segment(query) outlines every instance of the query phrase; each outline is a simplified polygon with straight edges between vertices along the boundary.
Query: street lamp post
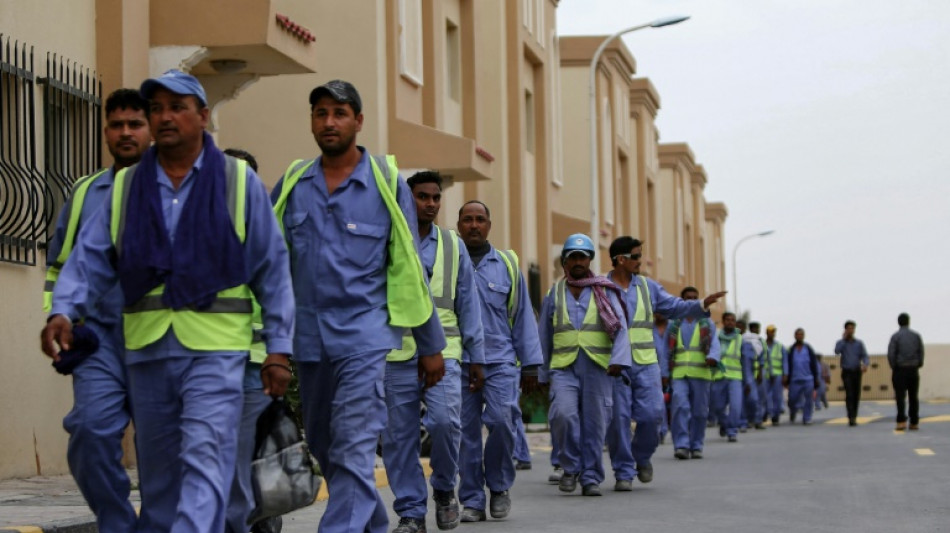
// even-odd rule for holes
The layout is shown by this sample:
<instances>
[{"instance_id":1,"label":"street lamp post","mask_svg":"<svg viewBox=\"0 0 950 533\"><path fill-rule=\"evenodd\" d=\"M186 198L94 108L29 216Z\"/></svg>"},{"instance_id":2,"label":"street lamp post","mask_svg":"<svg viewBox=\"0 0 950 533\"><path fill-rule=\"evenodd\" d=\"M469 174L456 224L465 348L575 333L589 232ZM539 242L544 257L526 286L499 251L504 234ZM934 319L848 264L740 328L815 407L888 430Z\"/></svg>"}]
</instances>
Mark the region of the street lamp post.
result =
<instances>
[{"instance_id":1,"label":"street lamp post","mask_svg":"<svg viewBox=\"0 0 950 533\"><path fill-rule=\"evenodd\" d=\"M634 26L617 32L605 39L596 50L593 56L590 69L589 88L590 136L591 221L591 237L595 250L599 250L599 231L598 214L599 208L598 185L599 178L598 173L596 95L596 72L600 57L608 44L621 35L646 28L658 28L675 24L682 22L690 18L689 16L674 16L655 20L649 23Z\"/></svg>"},{"instance_id":2,"label":"street lamp post","mask_svg":"<svg viewBox=\"0 0 950 533\"><path fill-rule=\"evenodd\" d=\"M734 311L738 319L740 313L738 305L737 276L737 264L736 260L737 256L737 251L740 245L747 240L759 237L764 237L774 233L773 229L745 236L736 243L733 250L733 261L732 265L733 273L733 285Z\"/></svg>"}]
</instances>

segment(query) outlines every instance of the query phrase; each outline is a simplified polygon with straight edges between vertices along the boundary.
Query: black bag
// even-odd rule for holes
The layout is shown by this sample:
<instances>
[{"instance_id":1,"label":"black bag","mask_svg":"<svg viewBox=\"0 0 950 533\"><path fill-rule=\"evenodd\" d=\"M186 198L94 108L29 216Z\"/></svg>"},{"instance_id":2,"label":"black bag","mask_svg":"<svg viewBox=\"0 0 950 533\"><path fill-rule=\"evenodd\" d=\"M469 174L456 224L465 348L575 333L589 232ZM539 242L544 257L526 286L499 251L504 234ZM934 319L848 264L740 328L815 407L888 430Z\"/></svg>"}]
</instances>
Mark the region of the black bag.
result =
<instances>
[{"instance_id":1,"label":"black bag","mask_svg":"<svg viewBox=\"0 0 950 533\"><path fill-rule=\"evenodd\" d=\"M313 463L306 444L296 423L290 407L280 399L275 399L258 418L257 425L254 460L251 465L251 479L256 505L248 519L248 525L268 518L282 515L312 504L322 483L322 477L314 472Z\"/></svg>"}]
</instances>

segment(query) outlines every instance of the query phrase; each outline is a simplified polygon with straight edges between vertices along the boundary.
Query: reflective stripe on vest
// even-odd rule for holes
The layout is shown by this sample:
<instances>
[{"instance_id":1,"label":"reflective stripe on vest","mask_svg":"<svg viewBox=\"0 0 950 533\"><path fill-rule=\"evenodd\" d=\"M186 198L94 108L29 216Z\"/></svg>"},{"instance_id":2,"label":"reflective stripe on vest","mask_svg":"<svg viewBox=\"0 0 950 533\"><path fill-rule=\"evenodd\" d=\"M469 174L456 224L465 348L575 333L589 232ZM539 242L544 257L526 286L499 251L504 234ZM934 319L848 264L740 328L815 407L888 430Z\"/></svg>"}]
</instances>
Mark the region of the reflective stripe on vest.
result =
<instances>
[{"instance_id":1,"label":"reflective stripe on vest","mask_svg":"<svg viewBox=\"0 0 950 533\"><path fill-rule=\"evenodd\" d=\"M717 371L713 372L714 376L717 374L723 378L731 380L742 380L741 347L742 342L740 334L735 334L734 338L728 339L721 334L719 338L721 347L721 361L725 370L724 372Z\"/></svg>"},{"instance_id":2,"label":"reflective stripe on vest","mask_svg":"<svg viewBox=\"0 0 950 533\"><path fill-rule=\"evenodd\" d=\"M673 361L674 364L671 375L672 379L693 378L707 380L711 380L711 372L709 368L706 364L706 355L700 347L701 327L700 322L697 322L693 332L689 347L684 346L682 334L682 326L678 328L676 344Z\"/></svg>"},{"instance_id":3,"label":"reflective stripe on vest","mask_svg":"<svg viewBox=\"0 0 950 533\"><path fill-rule=\"evenodd\" d=\"M518 283L519 263L517 254L512 250L506 250L496 249L500 257L506 265L511 281L511 287L508 299L507 307L509 327L513 327L514 318L518 307L520 295L520 284Z\"/></svg>"},{"instance_id":4,"label":"reflective stripe on vest","mask_svg":"<svg viewBox=\"0 0 950 533\"><path fill-rule=\"evenodd\" d=\"M636 311L629 329L628 333L633 359L636 364L641 365L656 364L658 360L653 334L653 312L649 289L646 278L642 276L637 276L636 281L637 298Z\"/></svg>"},{"instance_id":5,"label":"reflective stripe on vest","mask_svg":"<svg viewBox=\"0 0 950 533\"><path fill-rule=\"evenodd\" d=\"M61 249L56 259L47 270L43 294L43 311L49 313L52 309L52 302L53 290L61 270L73 249L78 231L82 210L88 190L95 180L107 173L109 169L105 168L91 175L79 179L74 186L68 202L64 209L69 209L66 230Z\"/></svg>"},{"instance_id":6,"label":"reflective stripe on vest","mask_svg":"<svg viewBox=\"0 0 950 533\"><path fill-rule=\"evenodd\" d=\"M156 342L171 328L182 345L195 351L246 351L250 348L252 336L251 322L253 307L251 292L247 285L241 285L220 291L210 306L200 310L190 307L175 311L166 307L162 301L164 285L159 285L134 304L123 309L123 326L127 350L137 350ZM234 224L234 229L241 242L245 242L246 162L225 156L226 193L228 212ZM116 173L112 197L112 217L110 224L112 239L117 255L121 254L121 246L127 214L127 203L132 181L136 176L137 164Z\"/></svg>"},{"instance_id":7,"label":"reflective stripe on vest","mask_svg":"<svg viewBox=\"0 0 950 533\"><path fill-rule=\"evenodd\" d=\"M432 276L430 280L430 288L439 318L446 336L447 346L442 352L443 358L461 360L462 350L462 341L455 308L455 300L458 277L460 253L457 234L453 231L433 225L433 229L437 231L437 244ZM407 361L415 355L417 347L410 329L405 329L402 338L402 348L390 351L386 359L391 362ZM446 255L452 261L445 261Z\"/></svg>"},{"instance_id":8,"label":"reflective stripe on vest","mask_svg":"<svg viewBox=\"0 0 950 533\"><path fill-rule=\"evenodd\" d=\"M784 372L783 369L782 345L778 342L774 342L769 352L769 357L771 365L771 376L782 376ZM765 344L766 348L767 344Z\"/></svg>"},{"instance_id":9,"label":"reflective stripe on vest","mask_svg":"<svg viewBox=\"0 0 950 533\"><path fill-rule=\"evenodd\" d=\"M613 344L610 338L603 328L591 292L589 296L587 311L579 330L574 328L569 316L566 301L566 280L561 280L552 288L554 301L553 326L553 347L550 365L552 369L563 368L573 364L577 357L578 349L582 350L589 358L603 368L607 368L611 357Z\"/></svg>"}]
</instances>

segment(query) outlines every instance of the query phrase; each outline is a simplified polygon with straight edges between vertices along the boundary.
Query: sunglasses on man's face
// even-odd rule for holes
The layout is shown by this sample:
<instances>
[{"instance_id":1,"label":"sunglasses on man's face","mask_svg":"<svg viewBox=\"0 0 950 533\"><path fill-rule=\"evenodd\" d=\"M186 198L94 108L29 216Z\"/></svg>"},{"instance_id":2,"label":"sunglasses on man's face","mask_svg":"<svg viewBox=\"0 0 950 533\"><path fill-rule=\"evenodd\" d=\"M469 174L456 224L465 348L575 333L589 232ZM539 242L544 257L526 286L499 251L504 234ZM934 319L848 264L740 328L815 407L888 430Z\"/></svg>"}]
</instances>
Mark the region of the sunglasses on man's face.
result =
<instances>
[{"instance_id":1,"label":"sunglasses on man's face","mask_svg":"<svg viewBox=\"0 0 950 533\"><path fill-rule=\"evenodd\" d=\"M642 257L641 253L634 254L630 253L632 254L619 254L615 257L622 257L631 260L638 260Z\"/></svg>"}]
</instances>

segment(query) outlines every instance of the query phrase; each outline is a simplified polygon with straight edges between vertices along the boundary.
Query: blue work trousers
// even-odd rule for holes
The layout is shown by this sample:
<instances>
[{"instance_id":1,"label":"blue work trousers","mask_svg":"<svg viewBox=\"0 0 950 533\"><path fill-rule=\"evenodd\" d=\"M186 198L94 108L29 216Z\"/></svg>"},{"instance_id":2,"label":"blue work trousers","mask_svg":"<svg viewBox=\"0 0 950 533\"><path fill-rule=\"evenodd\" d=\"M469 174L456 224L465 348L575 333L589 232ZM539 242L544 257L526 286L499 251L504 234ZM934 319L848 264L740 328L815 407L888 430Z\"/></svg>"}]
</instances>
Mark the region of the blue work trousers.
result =
<instances>
[{"instance_id":1,"label":"blue work trousers","mask_svg":"<svg viewBox=\"0 0 950 533\"><path fill-rule=\"evenodd\" d=\"M635 363L629 370L624 372L630 382L628 386L621 378L615 381L613 417L608 427L606 440L616 479L631 480L637 473L636 465L650 465L654 454L659 444L660 429L665 420L665 410L659 366L655 364L641 365ZM631 441L630 420L636 422ZM618 402L625 404L618 407Z\"/></svg>"},{"instance_id":2,"label":"blue work trousers","mask_svg":"<svg viewBox=\"0 0 950 533\"><path fill-rule=\"evenodd\" d=\"M551 443L550 462L553 468L560 468L559 456L560 446L552 426L550 425L550 421L556 417L556 408L553 401L553 388L549 387L548 395L549 402L548 415L550 439Z\"/></svg>"},{"instance_id":3,"label":"blue work trousers","mask_svg":"<svg viewBox=\"0 0 950 533\"><path fill-rule=\"evenodd\" d=\"M251 479L251 463L253 459L256 436L257 421L261 414L273 400L263 393L263 387L261 377L261 364L246 361L243 382L244 397L240 425L234 476L227 508L226 533L246 533L251 529L245 522L256 504Z\"/></svg>"},{"instance_id":4,"label":"blue work trousers","mask_svg":"<svg viewBox=\"0 0 950 533\"><path fill-rule=\"evenodd\" d=\"M813 381L802 380L791 382L789 386L788 404L792 418L800 408L803 412L802 421L807 423L811 421L814 407L813 397L815 389Z\"/></svg>"},{"instance_id":5,"label":"blue work trousers","mask_svg":"<svg viewBox=\"0 0 950 533\"><path fill-rule=\"evenodd\" d=\"M526 431L523 419L523 413L520 407L520 389L516 387L512 413L515 435L515 441L513 453L514 460L530 464L531 460L530 450L527 442Z\"/></svg>"},{"instance_id":6,"label":"blue work trousers","mask_svg":"<svg viewBox=\"0 0 950 533\"><path fill-rule=\"evenodd\" d=\"M123 455L122 438L130 419L126 373L122 358L123 342L120 324L111 328L89 320L85 323L99 338L99 349L73 370L74 406L63 421L63 427L69 434L67 460L71 473L97 520L98 530L104 533L135 531L137 516L129 500L130 481L121 461Z\"/></svg>"},{"instance_id":7,"label":"blue work trousers","mask_svg":"<svg viewBox=\"0 0 950 533\"><path fill-rule=\"evenodd\" d=\"M767 412L764 403L765 393L765 383L753 383L747 388L743 385L742 390L743 394L742 417L740 421L740 427L746 427L753 426L760 423Z\"/></svg>"},{"instance_id":8,"label":"blue work trousers","mask_svg":"<svg viewBox=\"0 0 950 533\"><path fill-rule=\"evenodd\" d=\"M463 506L484 511L486 503L485 487L494 492L508 491L514 483L515 471L512 459L514 451L514 425L512 421L514 391L519 387L520 370L513 364L507 363L483 364L484 385L481 391L469 392L469 373L467 364L462 364L462 435L460 451L460 476L459 499ZM488 429L488 435L483 447L482 434L482 424Z\"/></svg>"},{"instance_id":9,"label":"blue work trousers","mask_svg":"<svg viewBox=\"0 0 950 533\"><path fill-rule=\"evenodd\" d=\"M559 463L566 474L579 474L582 486L600 484L604 479L602 453L613 408L614 380L619 379L607 375L606 370L592 361L586 354L579 353L575 362L566 367L551 370L552 403L555 415L551 420L552 430L559 445Z\"/></svg>"},{"instance_id":10,"label":"blue work trousers","mask_svg":"<svg viewBox=\"0 0 950 533\"><path fill-rule=\"evenodd\" d=\"M822 403L826 401L826 397L827 385L824 380L820 379L818 388L815 397L814 402L815 410L817 411L822 409Z\"/></svg>"},{"instance_id":11,"label":"blue work trousers","mask_svg":"<svg viewBox=\"0 0 950 533\"><path fill-rule=\"evenodd\" d=\"M743 401L743 381L736 379L723 379L712 382L711 387L712 410L716 413L717 420L720 427L724 428L727 436L736 436L740 425ZM750 392L755 389L750 388Z\"/></svg>"},{"instance_id":12,"label":"blue work trousers","mask_svg":"<svg viewBox=\"0 0 950 533\"><path fill-rule=\"evenodd\" d=\"M395 498L393 507L398 516L424 520L426 515L428 490L424 473L419 460L421 452L419 434L421 403L424 398L427 409L422 421L431 440L430 465L433 470L429 480L434 490L454 492L458 469L458 461L461 431L461 365L457 359L444 359L445 375L435 386L426 389L418 374L418 360L414 358L403 362L387 362L384 381L388 419L382 442L383 459L389 483Z\"/></svg>"},{"instance_id":13,"label":"blue work trousers","mask_svg":"<svg viewBox=\"0 0 950 533\"><path fill-rule=\"evenodd\" d=\"M333 359L324 358L322 362L298 362L297 367L307 440L312 453L317 460L326 479L329 498L318 529L319 533L338 533L355 532L386 533L388 526L388 515L375 483L375 453L379 438L386 425L386 405L384 399L384 373L387 350L375 350L343 358ZM418 440L418 429L412 433ZM416 421L411 427L419 428Z\"/></svg>"},{"instance_id":14,"label":"blue work trousers","mask_svg":"<svg viewBox=\"0 0 950 533\"><path fill-rule=\"evenodd\" d=\"M782 375L769 377L767 388L769 400L769 413L771 417L777 419L783 412L785 402L784 399L784 387L782 383Z\"/></svg>"},{"instance_id":15,"label":"blue work trousers","mask_svg":"<svg viewBox=\"0 0 950 533\"><path fill-rule=\"evenodd\" d=\"M699 451L703 449L706 425L709 408L709 400L710 380L686 377L672 380L671 419L671 432L675 449L685 449Z\"/></svg>"},{"instance_id":16,"label":"blue work trousers","mask_svg":"<svg viewBox=\"0 0 950 533\"><path fill-rule=\"evenodd\" d=\"M234 474L238 435L243 399L243 381L246 353L197 352L194 357L170 357L128 365L129 389L135 423L141 502L138 532L204 533L224 530L227 504Z\"/></svg>"}]
</instances>

